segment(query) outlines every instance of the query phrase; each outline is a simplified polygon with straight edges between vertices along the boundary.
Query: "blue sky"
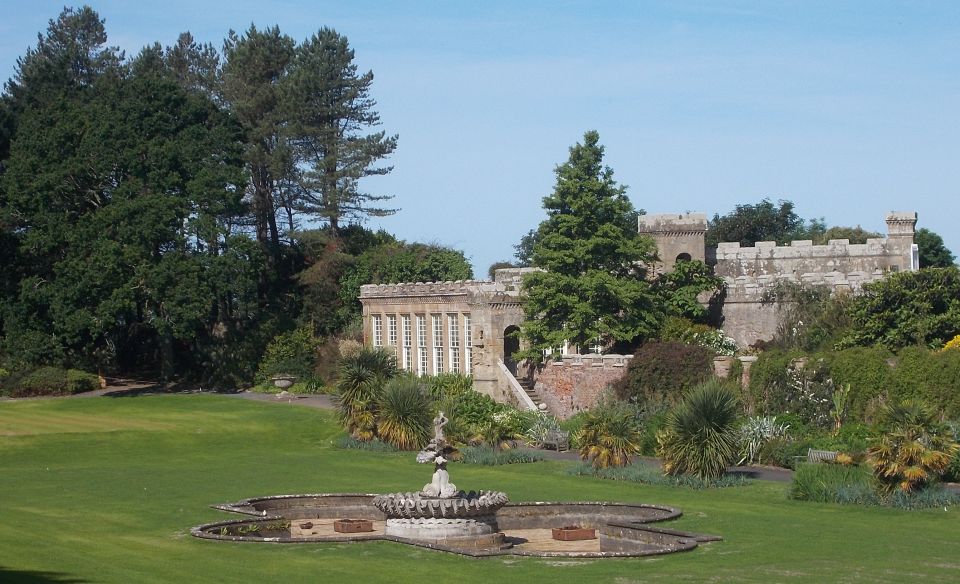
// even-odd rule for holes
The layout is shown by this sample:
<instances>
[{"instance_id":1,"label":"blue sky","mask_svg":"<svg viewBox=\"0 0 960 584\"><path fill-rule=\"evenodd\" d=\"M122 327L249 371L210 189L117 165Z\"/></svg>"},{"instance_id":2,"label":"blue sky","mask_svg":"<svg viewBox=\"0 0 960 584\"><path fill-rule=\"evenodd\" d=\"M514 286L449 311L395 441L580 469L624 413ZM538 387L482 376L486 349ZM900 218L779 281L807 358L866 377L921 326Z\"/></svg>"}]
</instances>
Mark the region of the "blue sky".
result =
<instances>
[{"instance_id":1,"label":"blue sky","mask_svg":"<svg viewBox=\"0 0 960 584\"><path fill-rule=\"evenodd\" d=\"M727 212L739 203L754 203L765 197L793 200L801 217L823 217L830 225L857 225L883 232L883 217L889 210L917 210L921 225L942 234L950 250L960 253L960 2L745 2L511 2L386 2L295 0L281 2L170 0L162 2L99 2L91 4L106 21L110 42L132 54L151 41L170 45L181 31L190 30L198 40L219 46L229 29L276 25L299 41L326 25L349 37L360 67L375 72L373 91L387 132L400 134L392 175L368 180L368 191L394 195L399 214L372 223L411 241L435 242L465 250L480 278L492 262L512 257L514 243L543 219L541 200L554 186L554 168L588 129L598 129L611 167L636 206L651 213L680 211ZM63 2L7 0L0 29L0 78L12 76L16 60L63 7Z\"/></svg>"}]
</instances>

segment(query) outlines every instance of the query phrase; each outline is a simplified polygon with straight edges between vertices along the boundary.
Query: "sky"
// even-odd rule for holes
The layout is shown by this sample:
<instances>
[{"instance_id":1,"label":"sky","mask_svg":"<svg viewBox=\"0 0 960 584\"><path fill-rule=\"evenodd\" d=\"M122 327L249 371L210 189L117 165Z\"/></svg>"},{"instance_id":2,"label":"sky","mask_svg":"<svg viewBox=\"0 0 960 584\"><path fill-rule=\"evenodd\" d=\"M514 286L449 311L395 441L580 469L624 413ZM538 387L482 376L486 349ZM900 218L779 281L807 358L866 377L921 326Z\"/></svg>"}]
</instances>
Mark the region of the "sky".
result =
<instances>
[{"instance_id":1,"label":"sky","mask_svg":"<svg viewBox=\"0 0 960 584\"><path fill-rule=\"evenodd\" d=\"M368 221L406 240L440 244L463 250L481 279L492 262L511 259L518 239L543 220L542 200L555 186L555 168L587 130L598 130L608 164L636 207L650 213L681 212L729 213L737 204L755 204L765 197L793 201L800 216L885 232L884 216L891 210L917 211L920 226L939 233L954 253L960 252L960 2L899 1L778 1L451 1L389 2L303 0L261 1L143 0L90 3L105 21L110 41L132 55L153 41L170 46L183 30L219 47L229 30L273 26L300 41L327 25L348 38L360 69L374 72L372 91L386 132L400 135L389 176L366 178L366 191L394 196L395 216ZM6 0L0 25L0 78L12 77L17 60L60 11L64 1Z\"/></svg>"}]
</instances>

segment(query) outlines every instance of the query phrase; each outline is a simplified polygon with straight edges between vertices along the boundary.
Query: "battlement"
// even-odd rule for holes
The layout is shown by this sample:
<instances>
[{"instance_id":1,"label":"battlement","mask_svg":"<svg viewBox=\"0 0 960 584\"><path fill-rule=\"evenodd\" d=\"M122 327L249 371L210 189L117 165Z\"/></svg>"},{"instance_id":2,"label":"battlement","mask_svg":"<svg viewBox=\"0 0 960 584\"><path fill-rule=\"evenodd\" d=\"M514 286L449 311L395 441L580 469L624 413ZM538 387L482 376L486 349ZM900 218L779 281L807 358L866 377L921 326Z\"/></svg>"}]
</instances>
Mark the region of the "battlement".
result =
<instances>
[{"instance_id":1,"label":"battlement","mask_svg":"<svg viewBox=\"0 0 960 584\"><path fill-rule=\"evenodd\" d=\"M455 281L402 283L392 284L376 284L362 285L360 289L360 299L379 298L387 297L392 298L407 296L443 296L466 295L484 292L506 292L505 287L500 284L486 280L459 280Z\"/></svg>"},{"instance_id":2,"label":"battlement","mask_svg":"<svg viewBox=\"0 0 960 584\"><path fill-rule=\"evenodd\" d=\"M702 234L706 232L707 226L707 215L702 213L685 213L681 214L674 213L670 214L664 214L642 215L638 216L638 232L651 235L690 234Z\"/></svg>"}]
</instances>

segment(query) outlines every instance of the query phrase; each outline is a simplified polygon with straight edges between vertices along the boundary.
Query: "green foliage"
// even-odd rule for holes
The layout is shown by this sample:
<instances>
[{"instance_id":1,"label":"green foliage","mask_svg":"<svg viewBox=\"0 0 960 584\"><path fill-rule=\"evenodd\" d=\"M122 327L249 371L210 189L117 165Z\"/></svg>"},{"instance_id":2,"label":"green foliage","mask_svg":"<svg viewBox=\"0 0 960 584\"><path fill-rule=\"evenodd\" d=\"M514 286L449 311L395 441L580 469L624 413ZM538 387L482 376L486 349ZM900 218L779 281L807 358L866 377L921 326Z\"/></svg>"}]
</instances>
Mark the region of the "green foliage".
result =
<instances>
[{"instance_id":1,"label":"green foliage","mask_svg":"<svg viewBox=\"0 0 960 584\"><path fill-rule=\"evenodd\" d=\"M658 436L658 456L662 457L664 472L669 475L688 474L704 479L719 479L725 472L726 467L734 462L738 449L738 428L736 422L738 411L738 404L735 394L719 380L714 379L694 388L686 393L682 402L669 412L663 429Z\"/></svg>"},{"instance_id":2,"label":"green foliage","mask_svg":"<svg viewBox=\"0 0 960 584\"><path fill-rule=\"evenodd\" d=\"M338 412L340 421L344 428L354 437L361 440L370 440L376 437L377 415L378 401L382 394L384 385L399 374L395 356L386 350L364 347L356 354L342 359L339 370L337 386L338 396Z\"/></svg>"},{"instance_id":3,"label":"green foliage","mask_svg":"<svg viewBox=\"0 0 960 584\"><path fill-rule=\"evenodd\" d=\"M44 366L36 368L30 368L0 376L0 393L16 398L21 397L26 397L60 395L70 395L94 390L99 388L99 380L97 375L73 369L64 369L57 367Z\"/></svg>"},{"instance_id":4,"label":"green foliage","mask_svg":"<svg viewBox=\"0 0 960 584\"><path fill-rule=\"evenodd\" d=\"M289 125L284 129L291 134L291 142L296 168L306 168L298 180L298 195L291 206L297 211L315 216L326 222L335 236L343 222L364 220L368 217L381 217L393 214L396 210L380 206L392 196L370 194L360 190L359 181L365 177L386 175L392 170L392 166L379 166L378 162L392 153L397 147L397 135L387 136L385 132L362 133L381 124L379 115L374 109L376 102L370 95L373 72L359 74L346 38L330 28L324 27L297 46L283 82L282 98L286 102Z\"/></svg>"},{"instance_id":5,"label":"green foliage","mask_svg":"<svg viewBox=\"0 0 960 584\"><path fill-rule=\"evenodd\" d=\"M706 292L716 294L722 291L724 287L723 279L714 275L709 267L699 260L677 262L674 266L673 270L659 275L653 285L653 291L658 297L668 316L685 318L698 322L705 322L708 317L708 310L698 300L699 295Z\"/></svg>"},{"instance_id":6,"label":"green foliage","mask_svg":"<svg viewBox=\"0 0 960 584\"><path fill-rule=\"evenodd\" d=\"M850 294L842 293L832 294L830 287L823 285L806 285L789 280L781 279L765 291L761 301L765 304L775 304L778 309L778 321L773 343L777 346L785 349L798 348L808 351L812 351L822 347L831 347L844 335L848 333L851 326L850 310L854 300Z\"/></svg>"},{"instance_id":7,"label":"green foliage","mask_svg":"<svg viewBox=\"0 0 960 584\"><path fill-rule=\"evenodd\" d=\"M707 380L712 376L714 351L706 348L675 342L664 342L650 341L641 346L630 361L623 377L613 384L614 391L620 399L633 401L639 404L675 403L680 397L683 391Z\"/></svg>"},{"instance_id":8,"label":"green foliage","mask_svg":"<svg viewBox=\"0 0 960 584\"><path fill-rule=\"evenodd\" d=\"M763 461L762 455L770 442L776 440L786 438L789 425L777 421L776 416L756 416L746 419L740 426L740 459L737 464L757 464Z\"/></svg>"},{"instance_id":9,"label":"green foliage","mask_svg":"<svg viewBox=\"0 0 960 584\"><path fill-rule=\"evenodd\" d=\"M801 464L794 472L788 493L788 497L795 500L825 503L862 504L873 505L879 502L875 489L874 480L869 469L863 466L854 466L831 464Z\"/></svg>"},{"instance_id":10,"label":"green foliage","mask_svg":"<svg viewBox=\"0 0 960 584\"><path fill-rule=\"evenodd\" d=\"M314 337L311 327L301 327L292 331L279 335L268 345L259 365L255 380L258 384L269 380L271 376L282 374L290 375L302 378L312 376L314 370L319 340Z\"/></svg>"},{"instance_id":11,"label":"green foliage","mask_svg":"<svg viewBox=\"0 0 960 584\"><path fill-rule=\"evenodd\" d=\"M634 411L624 404L614 402L600 404L587 412L578 437L581 459L590 462L595 468L618 467L628 465L640 451L641 432Z\"/></svg>"},{"instance_id":12,"label":"green foliage","mask_svg":"<svg viewBox=\"0 0 960 584\"><path fill-rule=\"evenodd\" d=\"M704 489L713 488L736 487L747 485L749 481L742 475L725 475L718 478L709 478L705 479L691 475L665 475L652 466L637 462L626 466L598 468L588 463L580 463L569 470L570 474L578 476L591 476L610 480L632 482L648 485L670 487L679 487L691 489Z\"/></svg>"},{"instance_id":13,"label":"green foliage","mask_svg":"<svg viewBox=\"0 0 960 584\"><path fill-rule=\"evenodd\" d=\"M826 245L830 240L847 239L850 244L865 244L867 239L884 237L882 234L865 230L859 226L853 227L835 226L827 229L820 235L812 237L813 245Z\"/></svg>"},{"instance_id":14,"label":"green foliage","mask_svg":"<svg viewBox=\"0 0 960 584\"><path fill-rule=\"evenodd\" d=\"M912 399L919 399L950 418L960 417L960 351L932 351L919 347L909 347L900 351L896 361L896 365L890 372L888 380L888 393L890 398L895 400Z\"/></svg>"},{"instance_id":15,"label":"green foliage","mask_svg":"<svg viewBox=\"0 0 960 584\"><path fill-rule=\"evenodd\" d=\"M879 396L885 395L892 371L888 362L894 356L884 347L855 347L848 349L820 353L815 357L823 366L838 387L850 386L850 392L847 398L847 414L850 419L862 420L867 412L868 404Z\"/></svg>"},{"instance_id":16,"label":"green foliage","mask_svg":"<svg viewBox=\"0 0 960 584\"><path fill-rule=\"evenodd\" d=\"M868 451L868 460L884 492L900 491L907 492L922 490L939 479L947 469L960 448L951 431L943 424L937 421L937 415L932 408L915 399L901 402L893 402L885 408L882 423L882 432Z\"/></svg>"},{"instance_id":17,"label":"green foliage","mask_svg":"<svg viewBox=\"0 0 960 584\"><path fill-rule=\"evenodd\" d=\"M417 378L409 375L401 375L387 382L377 403L377 432L379 439L401 450L416 450L425 446L431 434L431 424L433 416L433 403L425 389Z\"/></svg>"},{"instance_id":18,"label":"green foliage","mask_svg":"<svg viewBox=\"0 0 960 584\"><path fill-rule=\"evenodd\" d=\"M776 205L766 198L755 205L745 204L736 206L733 212L723 216L716 214L709 223L706 240L708 246L715 246L720 242L738 242L743 246L752 246L758 241L774 241L781 243L800 238L807 233L804 230L804 220L795 213L793 202L781 200Z\"/></svg>"},{"instance_id":19,"label":"green foliage","mask_svg":"<svg viewBox=\"0 0 960 584\"><path fill-rule=\"evenodd\" d=\"M530 463L544 460L543 454L533 450L520 448L507 450L500 450L485 446L468 446L460 449L462 463L487 466Z\"/></svg>"},{"instance_id":20,"label":"green foliage","mask_svg":"<svg viewBox=\"0 0 960 584\"><path fill-rule=\"evenodd\" d=\"M882 280L864 285L863 292L854 298L852 308L853 325L850 331L840 342L840 347L881 345L893 350L912 345L939 347L960 332L960 270L956 266L945 268L929 268L892 274Z\"/></svg>"},{"instance_id":21,"label":"green foliage","mask_svg":"<svg viewBox=\"0 0 960 584\"><path fill-rule=\"evenodd\" d=\"M784 413L784 409L777 409L773 404L778 400L777 396L783 394L790 380L788 370L793 360L800 357L801 353L772 349L761 353L750 369L750 379L747 394L749 400L747 411L763 414L775 414Z\"/></svg>"},{"instance_id":22,"label":"green foliage","mask_svg":"<svg viewBox=\"0 0 960 584\"><path fill-rule=\"evenodd\" d=\"M458 399L462 398L469 399L473 399L473 396L467 396L467 394L483 395L472 390L473 386L472 376L448 372L437 375L425 376L421 378L426 385L431 396L436 400L441 400L447 397Z\"/></svg>"},{"instance_id":23,"label":"green foliage","mask_svg":"<svg viewBox=\"0 0 960 584\"><path fill-rule=\"evenodd\" d=\"M561 430L561 424L559 420L553 416L545 412L534 412L533 421L524 433L524 437L527 442L533 444L542 444L549 434Z\"/></svg>"},{"instance_id":24,"label":"green foliage","mask_svg":"<svg viewBox=\"0 0 960 584\"><path fill-rule=\"evenodd\" d=\"M917 245L919 249L919 268L946 268L955 266L956 257L945 245L941 236L926 228L921 228L914 234L914 241Z\"/></svg>"},{"instance_id":25,"label":"green foliage","mask_svg":"<svg viewBox=\"0 0 960 584\"><path fill-rule=\"evenodd\" d=\"M554 192L542 199L547 216L538 228L533 247L533 265L544 270L530 273L524 277L524 311L526 318L520 329L527 346L519 356L540 363L544 353L552 351L566 341L584 348L595 343L631 342L649 336L658 328L659 308L644 276L643 264L653 259L654 247L651 240L636 233L636 214L623 188L614 181L612 169L603 165L603 149L596 131L585 133L583 143L571 147L569 160L556 168L557 181Z\"/></svg>"},{"instance_id":26,"label":"green foliage","mask_svg":"<svg viewBox=\"0 0 960 584\"><path fill-rule=\"evenodd\" d=\"M462 252L435 245L395 241L368 248L357 256L339 279L339 305L342 312L338 318L338 322L346 322L359 317L361 306L358 299L361 285L407 282L430 282L460 280L469 280L473 278L472 268Z\"/></svg>"}]
</instances>

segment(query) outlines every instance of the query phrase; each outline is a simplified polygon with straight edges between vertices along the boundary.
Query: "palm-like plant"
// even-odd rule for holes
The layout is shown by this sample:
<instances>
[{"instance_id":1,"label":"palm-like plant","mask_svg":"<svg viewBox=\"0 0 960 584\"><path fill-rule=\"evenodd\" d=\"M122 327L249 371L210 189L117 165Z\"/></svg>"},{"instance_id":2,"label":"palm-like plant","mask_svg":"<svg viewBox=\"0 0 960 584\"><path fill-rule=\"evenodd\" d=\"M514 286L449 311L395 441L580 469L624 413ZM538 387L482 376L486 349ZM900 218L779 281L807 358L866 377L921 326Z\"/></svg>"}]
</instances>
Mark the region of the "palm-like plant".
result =
<instances>
[{"instance_id":1,"label":"palm-like plant","mask_svg":"<svg viewBox=\"0 0 960 584\"><path fill-rule=\"evenodd\" d=\"M939 423L933 409L918 401L909 400L886 406L884 413L887 431L878 437L873 445L868 448L868 460L884 491L889 492L898 489L905 492L910 492L921 488L940 477L949 466L953 457L960 448L953 435L944 424Z\"/></svg>"},{"instance_id":2,"label":"palm-like plant","mask_svg":"<svg viewBox=\"0 0 960 584\"><path fill-rule=\"evenodd\" d=\"M627 466L635 455L639 454L641 446L641 432L634 413L628 407L613 405L602 405L589 411L579 433L580 453L581 459L590 461L595 468L605 468L611 466Z\"/></svg>"},{"instance_id":3,"label":"palm-like plant","mask_svg":"<svg viewBox=\"0 0 960 584\"><path fill-rule=\"evenodd\" d=\"M705 480L722 478L727 466L734 462L738 449L739 434L737 425L738 405L736 396L719 380L712 380L690 390L678 406L668 414L664 429L657 434L658 443L657 454L662 458L664 471L670 475L684 474L693 475Z\"/></svg>"},{"instance_id":4,"label":"palm-like plant","mask_svg":"<svg viewBox=\"0 0 960 584\"><path fill-rule=\"evenodd\" d=\"M414 450L423 447L429 439L432 420L432 400L416 377L405 375L390 380L386 385L378 402L377 431L380 439L401 450Z\"/></svg>"},{"instance_id":5,"label":"palm-like plant","mask_svg":"<svg viewBox=\"0 0 960 584\"><path fill-rule=\"evenodd\" d=\"M397 375L398 369L394 355L382 349L364 348L340 361L337 386L339 419L344 428L356 438L362 440L372 440L376 435L376 405L386 382Z\"/></svg>"}]
</instances>

